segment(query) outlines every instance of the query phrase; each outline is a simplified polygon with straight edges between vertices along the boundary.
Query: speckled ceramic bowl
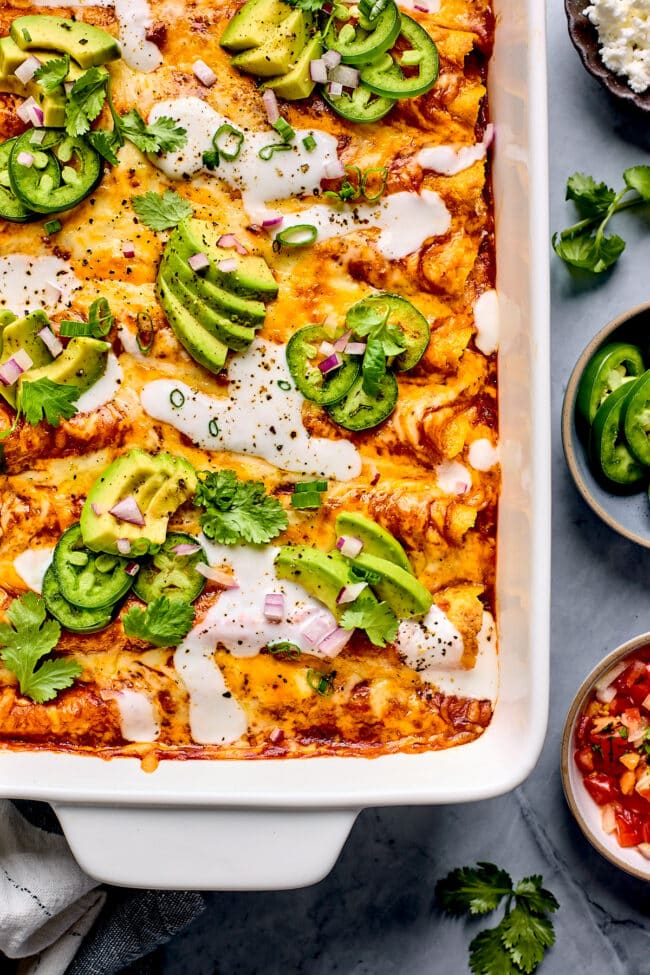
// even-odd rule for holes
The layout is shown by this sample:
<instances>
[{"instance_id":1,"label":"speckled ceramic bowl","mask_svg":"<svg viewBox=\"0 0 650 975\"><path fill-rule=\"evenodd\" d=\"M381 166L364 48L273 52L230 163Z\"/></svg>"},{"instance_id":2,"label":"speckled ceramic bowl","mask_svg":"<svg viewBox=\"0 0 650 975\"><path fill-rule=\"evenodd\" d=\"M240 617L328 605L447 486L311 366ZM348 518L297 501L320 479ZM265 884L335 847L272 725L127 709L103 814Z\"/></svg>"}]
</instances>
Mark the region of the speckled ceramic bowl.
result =
<instances>
[{"instance_id":1,"label":"speckled ceramic bowl","mask_svg":"<svg viewBox=\"0 0 650 975\"><path fill-rule=\"evenodd\" d=\"M586 838L600 854L620 869L642 880L650 881L650 860L645 859L636 847L626 848L620 847L614 834L608 834L602 829L600 808L586 791L581 773L574 760L576 724L589 696L598 680L620 661L630 654L650 644L650 632L638 636L621 645L605 657L587 676L574 698L565 723L561 749L561 767L563 787L566 799L572 813Z\"/></svg>"},{"instance_id":2,"label":"speckled ceramic bowl","mask_svg":"<svg viewBox=\"0 0 650 975\"><path fill-rule=\"evenodd\" d=\"M598 33L584 13L591 0L564 0L570 37L580 56L586 69L614 96L643 111L650 112L650 89L641 94L635 93L626 82L625 78L614 73L607 68L601 58L599 51Z\"/></svg>"},{"instance_id":3,"label":"speckled ceramic bowl","mask_svg":"<svg viewBox=\"0 0 650 975\"><path fill-rule=\"evenodd\" d=\"M589 463L586 433L576 416L575 407L579 383L586 366L594 354L604 345L614 341L628 341L640 346L646 360L650 366L650 302L620 315L599 331L582 353L573 370L565 394L562 415L562 436L564 451L568 467L577 488L585 501L600 518L614 530L625 537L645 547L650 548L650 503L645 483L633 492L617 492L616 487L606 486L598 480Z\"/></svg>"}]
</instances>

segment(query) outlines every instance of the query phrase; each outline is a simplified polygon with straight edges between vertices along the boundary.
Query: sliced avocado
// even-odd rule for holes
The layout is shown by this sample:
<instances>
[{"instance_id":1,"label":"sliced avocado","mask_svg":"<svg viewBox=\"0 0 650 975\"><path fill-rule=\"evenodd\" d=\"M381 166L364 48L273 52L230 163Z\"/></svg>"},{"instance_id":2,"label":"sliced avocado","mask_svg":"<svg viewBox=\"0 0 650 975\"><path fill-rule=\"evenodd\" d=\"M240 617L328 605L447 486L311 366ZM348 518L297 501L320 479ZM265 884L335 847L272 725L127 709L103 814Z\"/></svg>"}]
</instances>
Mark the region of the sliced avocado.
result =
<instances>
[{"instance_id":1,"label":"sliced avocado","mask_svg":"<svg viewBox=\"0 0 650 975\"><path fill-rule=\"evenodd\" d=\"M240 351L248 347L255 337L255 330L250 327L240 325L214 311L183 283L178 277L174 278L167 273L164 261L160 274L163 282L183 307L200 325L221 342L234 351Z\"/></svg>"},{"instance_id":2,"label":"sliced avocado","mask_svg":"<svg viewBox=\"0 0 650 975\"><path fill-rule=\"evenodd\" d=\"M32 369L47 365L52 361L52 357L47 347L38 334L43 327L49 327L49 321L44 312L39 310L31 313L24 318L16 319L5 326L2 331L2 351L0 355L1 362L4 363L20 350L24 350L32 361ZM7 387L0 385L0 394L11 405L15 407L18 389L17 384Z\"/></svg>"},{"instance_id":3,"label":"sliced avocado","mask_svg":"<svg viewBox=\"0 0 650 975\"><path fill-rule=\"evenodd\" d=\"M373 520L358 512L352 511L343 511L336 517L336 529L339 536L351 536L359 538L363 543L363 553L385 559L394 563L406 571L413 575L413 569L406 553L401 545L393 535Z\"/></svg>"},{"instance_id":4,"label":"sliced avocado","mask_svg":"<svg viewBox=\"0 0 650 975\"><path fill-rule=\"evenodd\" d=\"M262 257L250 255L239 255L233 250L219 247L218 242L224 232L213 223L192 218L182 221L169 240L172 247L185 259L197 254L204 253L210 259L210 267L206 269L205 278L226 290L231 291L243 297L257 299L266 302L276 298L278 291L278 286L268 265ZM220 271L217 265L226 259L237 261L237 268L230 272Z\"/></svg>"},{"instance_id":5,"label":"sliced avocado","mask_svg":"<svg viewBox=\"0 0 650 975\"><path fill-rule=\"evenodd\" d=\"M315 86L315 82L311 79L310 68L310 62L320 58L323 50L320 34L316 34L312 39L308 41L293 69L277 78L273 78L263 86L274 90L276 94L288 100L296 100L306 98L311 94Z\"/></svg>"},{"instance_id":6,"label":"sliced avocado","mask_svg":"<svg viewBox=\"0 0 650 975\"><path fill-rule=\"evenodd\" d=\"M7 78L12 76L17 68L30 56L34 56L43 64L58 57L58 53L50 50L33 49L28 53L17 45L11 36L0 38L0 76ZM83 69L73 61L70 65L68 75L66 80L74 82L83 74Z\"/></svg>"},{"instance_id":7,"label":"sliced avocado","mask_svg":"<svg viewBox=\"0 0 650 975\"><path fill-rule=\"evenodd\" d=\"M284 19L291 13L291 6L281 0L249 0L230 21L220 41L221 46L232 51L239 51L258 46L267 35L270 30L279 26Z\"/></svg>"},{"instance_id":8,"label":"sliced avocado","mask_svg":"<svg viewBox=\"0 0 650 975\"><path fill-rule=\"evenodd\" d=\"M266 38L259 46L244 51L233 58L230 64L240 70L261 77L269 77L288 74L299 58L306 44L307 38L307 26L312 20L300 9L292 11L280 25L268 31Z\"/></svg>"},{"instance_id":9,"label":"sliced avocado","mask_svg":"<svg viewBox=\"0 0 650 975\"><path fill-rule=\"evenodd\" d=\"M311 595L318 599L339 619L350 604L337 605L336 601L342 588L357 581L352 577L349 564L337 551L326 553L309 546L288 545L281 547L275 561L275 570L278 578L290 580L300 585ZM371 604L376 605L377 599L368 587L360 595L354 603L355 607Z\"/></svg>"},{"instance_id":10,"label":"sliced avocado","mask_svg":"<svg viewBox=\"0 0 650 975\"><path fill-rule=\"evenodd\" d=\"M379 599L387 603L399 619L423 615L430 609L433 601L430 592L412 575L393 562L363 552L356 558L350 564L380 575L381 581L369 583Z\"/></svg>"},{"instance_id":11,"label":"sliced avocado","mask_svg":"<svg viewBox=\"0 0 650 975\"><path fill-rule=\"evenodd\" d=\"M128 539L131 543L130 555L137 557L157 551L165 541L169 517L179 506L192 497L196 490L197 482L195 471L185 459L162 453L154 456L139 449L133 449L109 465L92 487L82 510L80 524L83 542L94 551L118 555L117 539ZM134 497L145 523L142 527L115 517L109 512L115 505L130 497Z\"/></svg>"},{"instance_id":12,"label":"sliced avocado","mask_svg":"<svg viewBox=\"0 0 650 975\"><path fill-rule=\"evenodd\" d=\"M195 361L217 375L223 368L226 362L228 351L228 347L202 327L190 313L186 311L163 280L159 278L157 282L157 289L162 307L177 338Z\"/></svg>"},{"instance_id":13,"label":"sliced avocado","mask_svg":"<svg viewBox=\"0 0 650 975\"><path fill-rule=\"evenodd\" d=\"M79 388L80 394L89 388L105 374L109 351L111 347L109 343L89 337L78 336L71 339L63 353L51 362L38 368L32 368L19 378L18 383L19 389L24 381L33 382L45 378L62 385L71 385Z\"/></svg>"},{"instance_id":14,"label":"sliced avocado","mask_svg":"<svg viewBox=\"0 0 650 975\"><path fill-rule=\"evenodd\" d=\"M0 313L0 334L6 327L6 326L17 320L18 316L10 310L2 310Z\"/></svg>"},{"instance_id":15,"label":"sliced avocado","mask_svg":"<svg viewBox=\"0 0 650 975\"><path fill-rule=\"evenodd\" d=\"M40 49L69 54L81 67L86 68L103 64L120 58L120 48L115 38L105 30L86 23L49 15L28 15L14 19L10 28L10 35L19 48L30 51Z\"/></svg>"},{"instance_id":16,"label":"sliced avocado","mask_svg":"<svg viewBox=\"0 0 650 975\"><path fill-rule=\"evenodd\" d=\"M0 92L12 94L27 98L32 96L43 113L42 127L61 128L65 125L65 95L63 90L60 86L47 94L34 80L23 85L17 78L10 76L8 77L0 77Z\"/></svg>"},{"instance_id":17,"label":"sliced avocado","mask_svg":"<svg viewBox=\"0 0 650 975\"><path fill-rule=\"evenodd\" d=\"M177 278L206 304L219 314L241 324L255 328L263 325L266 313L265 305L261 302L245 299L221 288L194 272L185 259L178 254L171 245L165 249L165 256L163 264L166 276L172 285Z\"/></svg>"}]
</instances>

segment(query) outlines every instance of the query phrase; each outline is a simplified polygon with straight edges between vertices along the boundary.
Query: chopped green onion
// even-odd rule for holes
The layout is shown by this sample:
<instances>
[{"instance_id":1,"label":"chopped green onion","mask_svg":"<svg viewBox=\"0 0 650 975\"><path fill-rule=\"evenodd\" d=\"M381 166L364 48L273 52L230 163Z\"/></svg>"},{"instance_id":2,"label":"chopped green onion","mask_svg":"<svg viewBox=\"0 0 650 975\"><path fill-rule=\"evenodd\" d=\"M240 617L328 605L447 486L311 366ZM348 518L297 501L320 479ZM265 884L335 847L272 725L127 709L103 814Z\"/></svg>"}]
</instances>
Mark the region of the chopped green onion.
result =
<instances>
[{"instance_id":1,"label":"chopped green onion","mask_svg":"<svg viewBox=\"0 0 650 975\"><path fill-rule=\"evenodd\" d=\"M143 311L139 311L136 318L137 326L136 340L140 352L146 355L150 352L153 346L155 337L155 328L150 313Z\"/></svg>"},{"instance_id":2,"label":"chopped green onion","mask_svg":"<svg viewBox=\"0 0 650 975\"><path fill-rule=\"evenodd\" d=\"M258 157L264 161L269 161L275 152L291 150L291 146L286 143L277 143L275 144L269 144L262 147L258 152Z\"/></svg>"},{"instance_id":3,"label":"chopped green onion","mask_svg":"<svg viewBox=\"0 0 650 975\"><path fill-rule=\"evenodd\" d=\"M319 509L322 505L322 498L320 493L313 491L305 491L292 494L291 499L291 506L296 509Z\"/></svg>"},{"instance_id":4,"label":"chopped green onion","mask_svg":"<svg viewBox=\"0 0 650 975\"><path fill-rule=\"evenodd\" d=\"M219 434L219 427L216 419L212 418L209 422L208 427L209 434L214 437L217 437Z\"/></svg>"},{"instance_id":5,"label":"chopped green onion","mask_svg":"<svg viewBox=\"0 0 650 975\"><path fill-rule=\"evenodd\" d=\"M310 132L302 141L305 148L308 152L312 152L316 148L317 144L314 137Z\"/></svg>"},{"instance_id":6,"label":"chopped green onion","mask_svg":"<svg viewBox=\"0 0 650 975\"><path fill-rule=\"evenodd\" d=\"M284 142L289 142L293 140L295 136L295 131L289 123L281 116L271 126L279 133Z\"/></svg>"},{"instance_id":7,"label":"chopped green onion","mask_svg":"<svg viewBox=\"0 0 650 975\"><path fill-rule=\"evenodd\" d=\"M275 241L281 246L295 247L309 245L316 241L318 234L317 227L307 224L301 224L287 228L276 235Z\"/></svg>"},{"instance_id":8,"label":"chopped green onion","mask_svg":"<svg viewBox=\"0 0 650 975\"><path fill-rule=\"evenodd\" d=\"M317 481L301 482L295 483L294 490L296 493L309 492L325 492L328 488L328 481L324 480L315 480Z\"/></svg>"},{"instance_id":9,"label":"chopped green onion","mask_svg":"<svg viewBox=\"0 0 650 975\"><path fill-rule=\"evenodd\" d=\"M44 228L46 234L51 235L58 232L62 229L62 223L58 220L53 220L45 223Z\"/></svg>"},{"instance_id":10,"label":"chopped green onion","mask_svg":"<svg viewBox=\"0 0 650 975\"><path fill-rule=\"evenodd\" d=\"M113 323L113 319L107 299L102 296L93 302L89 309L89 322L92 337L104 337L109 333Z\"/></svg>"},{"instance_id":11,"label":"chopped green onion","mask_svg":"<svg viewBox=\"0 0 650 975\"><path fill-rule=\"evenodd\" d=\"M333 694L334 690L334 680L336 675L336 671L328 672L322 672L310 668L307 672L306 679L309 686L317 693L322 696L329 696Z\"/></svg>"},{"instance_id":12,"label":"chopped green onion","mask_svg":"<svg viewBox=\"0 0 650 975\"><path fill-rule=\"evenodd\" d=\"M388 167L370 167L365 170L361 179L361 191L366 200L371 203L375 202L381 198L385 190L388 174ZM367 184L369 179L375 175L379 176L379 189L374 193L369 193Z\"/></svg>"},{"instance_id":13,"label":"chopped green onion","mask_svg":"<svg viewBox=\"0 0 650 975\"><path fill-rule=\"evenodd\" d=\"M228 161L233 161L237 159L243 146L245 137L243 132L237 129L229 123L225 123L218 128L213 138L213 145L221 157ZM235 144L234 149L232 147L233 140Z\"/></svg>"},{"instance_id":14,"label":"chopped green onion","mask_svg":"<svg viewBox=\"0 0 650 975\"><path fill-rule=\"evenodd\" d=\"M202 162L204 166L210 170L214 170L219 163L219 152L211 150L203 152L202 157Z\"/></svg>"},{"instance_id":15,"label":"chopped green onion","mask_svg":"<svg viewBox=\"0 0 650 975\"><path fill-rule=\"evenodd\" d=\"M268 644L267 649L272 655L284 656L290 659L295 659L302 655L301 648L295 643L288 641L277 641L272 643Z\"/></svg>"},{"instance_id":16,"label":"chopped green onion","mask_svg":"<svg viewBox=\"0 0 650 975\"><path fill-rule=\"evenodd\" d=\"M64 320L59 323L59 335L66 338L83 337L92 337L92 329L89 322L78 320Z\"/></svg>"},{"instance_id":17,"label":"chopped green onion","mask_svg":"<svg viewBox=\"0 0 650 975\"><path fill-rule=\"evenodd\" d=\"M176 408L180 408L184 405L185 399L184 395L180 389L176 388L170 394L169 398L172 406Z\"/></svg>"},{"instance_id":18,"label":"chopped green onion","mask_svg":"<svg viewBox=\"0 0 650 975\"><path fill-rule=\"evenodd\" d=\"M278 385L280 389L286 392L291 390L292 388L291 384L288 381L284 380L278 380Z\"/></svg>"}]
</instances>

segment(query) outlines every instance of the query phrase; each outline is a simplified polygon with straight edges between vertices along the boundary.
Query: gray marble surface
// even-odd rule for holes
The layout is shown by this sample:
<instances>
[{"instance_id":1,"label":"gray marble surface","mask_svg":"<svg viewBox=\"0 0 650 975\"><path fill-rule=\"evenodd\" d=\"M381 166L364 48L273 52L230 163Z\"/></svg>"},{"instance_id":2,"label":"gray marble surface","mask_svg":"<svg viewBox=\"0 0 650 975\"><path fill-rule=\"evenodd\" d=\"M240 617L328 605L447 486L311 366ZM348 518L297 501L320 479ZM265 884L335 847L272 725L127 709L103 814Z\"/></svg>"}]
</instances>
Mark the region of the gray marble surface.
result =
<instances>
[{"instance_id":1,"label":"gray marble surface","mask_svg":"<svg viewBox=\"0 0 650 975\"><path fill-rule=\"evenodd\" d=\"M544 752L533 774L517 792L501 798L467 806L367 810L360 817L336 867L325 881L306 890L278 893L208 895L208 911L166 949L164 975L258 975L419 975L425 973L466 974L467 944L481 924L441 918L432 904L435 881L453 867L480 859L496 860L516 877L541 872L562 903L556 918L557 943L540 968L544 975L643 975L650 972L650 888L614 870L593 851L572 821L564 802L559 775L559 744L562 725L571 696L588 670L613 646L650 628L650 553L619 538L597 520L575 492L565 466L559 434L561 399L573 364L590 337L614 315L650 297L650 214L620 217L629 249L606 280L578 282L552 257L553 539L552 690L549 729ZM643 125L625 118L583 69L567 37L562 0L548 0L551 176L551 227L568 226L571 209L563 200L566 177L578 168L618 185L624 167L650 160L650 117Z\"/></svg>"}]
</instances>

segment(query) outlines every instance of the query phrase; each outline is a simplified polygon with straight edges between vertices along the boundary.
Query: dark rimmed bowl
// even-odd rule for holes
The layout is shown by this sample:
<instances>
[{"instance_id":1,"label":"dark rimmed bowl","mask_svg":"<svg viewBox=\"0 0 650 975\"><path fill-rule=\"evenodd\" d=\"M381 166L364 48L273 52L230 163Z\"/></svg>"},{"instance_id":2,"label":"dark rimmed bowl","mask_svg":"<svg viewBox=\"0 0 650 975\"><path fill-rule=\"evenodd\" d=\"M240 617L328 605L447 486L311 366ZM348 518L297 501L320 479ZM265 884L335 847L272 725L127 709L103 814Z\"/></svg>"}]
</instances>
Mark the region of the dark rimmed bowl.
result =
<instances>
[{"instance_id":1,"label":"dark rimmed bowl","mask_svg":"<svg viewBox=\"0 0 650 975\"><path fill-rule=\"evenodd\" d=\"M575 740L575 730L578 719L597 681L610 669L628 655L650 644L650 631L631 639L618 647L604 658L588 675L577 692L568 713L564 728L561 749L561 769L563 788L568 805L576 821L586 838L601 855L621 870L642 880L650 881L650 860L645 859L636 847L626 848L620 847L614 834L608 834L603 830L601 820L601 808L594 801L585 788L581 773L574 760Z\"/></svg>"},{"instance_id":2,"label":"dark rimmed bowl","mask_svg":"<svg viewBox=\"0 0 650 975\"><path fill-rule=\"evenodd\" d=\"M646 360L650 367L650 302L628 311L614 319L601 329L584 350L573 369L564 398L562 413L562 440L567 465L576 486L585 501L598 516L616 532L644 547L650 548L650 502L645 487L636 488L634 493L617 492L615 487L605 486L595 475L590 465L585 435L577 418L575 407L579 382L590 359L604 345L613 341L628 341L640 346Z\"/></svg>"},{"instance_id":3,"label":"dark rimmed bowl","mask_svg":"<svg viewBox=\"0 0 650 975\"><path fill-rule=\"evenodd\" d=\"M650 89L640 94L635 93L628 85L623 77L616 74L606 67L600 56L597 29L584 14L584 10L589 6L590 0L564 0L570 37L581 58L586 70L593 76L613 95L643 111L650 112Z\"/></svg>"}]
</instances>

